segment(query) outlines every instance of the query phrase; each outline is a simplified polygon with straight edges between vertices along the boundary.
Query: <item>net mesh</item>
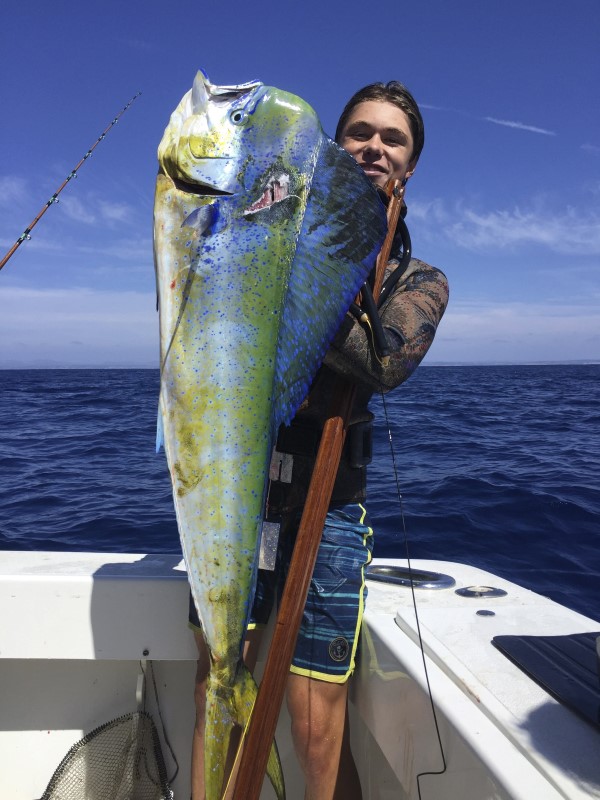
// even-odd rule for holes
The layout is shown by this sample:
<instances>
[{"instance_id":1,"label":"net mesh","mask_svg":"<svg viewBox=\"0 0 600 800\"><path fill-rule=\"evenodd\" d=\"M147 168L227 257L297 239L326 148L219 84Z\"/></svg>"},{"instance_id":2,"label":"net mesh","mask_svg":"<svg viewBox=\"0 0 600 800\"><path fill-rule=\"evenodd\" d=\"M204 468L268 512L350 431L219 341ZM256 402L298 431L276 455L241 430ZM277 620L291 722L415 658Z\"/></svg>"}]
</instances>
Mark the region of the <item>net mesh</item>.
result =
<instances>
[{"instance_id":1,"label":"net mesh","mask_svg":"<svg viewBox=\"0 0 600 800\"><path fill-rule=\"evenodd\" d=\"M157 731L151 716L146 712L141 711L122 716L100 726L73 745L56 770L40 800L172 800L173 794L169 787L164 760Z\"/></svg>"}]
</instances>

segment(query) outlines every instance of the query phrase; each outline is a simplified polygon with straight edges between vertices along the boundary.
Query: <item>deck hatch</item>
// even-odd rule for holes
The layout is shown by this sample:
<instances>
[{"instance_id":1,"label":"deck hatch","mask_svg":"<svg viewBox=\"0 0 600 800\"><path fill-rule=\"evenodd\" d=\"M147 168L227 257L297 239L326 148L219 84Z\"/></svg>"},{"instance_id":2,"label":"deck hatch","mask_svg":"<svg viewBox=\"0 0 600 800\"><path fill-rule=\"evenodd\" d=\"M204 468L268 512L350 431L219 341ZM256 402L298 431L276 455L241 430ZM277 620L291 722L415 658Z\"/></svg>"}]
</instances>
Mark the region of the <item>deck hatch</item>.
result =
<instances>
[{"instance_id":1,"label":"deck hatch","mask_svg":"<svg viewBox=\"0 0 600 800\"><path fill-rule=\"evenodd\" d=\"M507 657L556 699L600 729L600 680L598 662L597 642L600 637L600 631L559 636L517 636L513 635L497 636L492 639L492 643Z\"/></svg>"}]
</instances>

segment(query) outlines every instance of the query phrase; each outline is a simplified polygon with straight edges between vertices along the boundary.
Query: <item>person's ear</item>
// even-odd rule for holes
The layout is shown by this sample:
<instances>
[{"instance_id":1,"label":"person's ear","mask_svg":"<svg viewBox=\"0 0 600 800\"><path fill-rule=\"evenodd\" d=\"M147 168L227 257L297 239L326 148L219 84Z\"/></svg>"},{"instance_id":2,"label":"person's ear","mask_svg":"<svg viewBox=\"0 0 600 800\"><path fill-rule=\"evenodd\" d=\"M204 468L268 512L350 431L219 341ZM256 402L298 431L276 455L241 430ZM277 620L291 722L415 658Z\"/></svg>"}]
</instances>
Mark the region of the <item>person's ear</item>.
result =
<instances>
[{"instance_id":1,"label":"person's ear","mask_svg":"<svg viewBox=\"0 0 600 800\"><path fill-rule=\"evenodd\" d=\"M412 162L409 166L407 171L402 182L402 185L405 186L409 178L413 175L416 168L416 162Z\"/></svg>"}]
</instances>

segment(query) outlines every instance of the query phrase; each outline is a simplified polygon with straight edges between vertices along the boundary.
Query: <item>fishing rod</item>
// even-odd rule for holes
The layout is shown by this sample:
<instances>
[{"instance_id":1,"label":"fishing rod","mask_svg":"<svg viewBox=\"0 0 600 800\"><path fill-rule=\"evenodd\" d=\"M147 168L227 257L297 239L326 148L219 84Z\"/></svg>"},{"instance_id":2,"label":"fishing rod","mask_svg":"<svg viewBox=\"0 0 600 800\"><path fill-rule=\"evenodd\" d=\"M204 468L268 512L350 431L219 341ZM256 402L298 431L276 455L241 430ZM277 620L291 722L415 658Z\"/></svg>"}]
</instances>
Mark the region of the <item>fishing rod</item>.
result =
<instances>
[{"instance_id":1,"label":"fishing rod","mask_svg":"<svg viewBox=\"0 0 600 800\"><path fill-rule=\"evenodd\" d=\"M77 177L77 172L99 144L106 136L111 129L132 104L141 94L140 91L129 100L129 101L114 118L101 134L96 141L71 171L56 191L46 203L38 214L24 231L0 262L0 270L2 269L23 241L27 241L31 239L31 231L51 205L58 202L58 196L62 191L71 179Z\"/></svg>"}]
</instances>

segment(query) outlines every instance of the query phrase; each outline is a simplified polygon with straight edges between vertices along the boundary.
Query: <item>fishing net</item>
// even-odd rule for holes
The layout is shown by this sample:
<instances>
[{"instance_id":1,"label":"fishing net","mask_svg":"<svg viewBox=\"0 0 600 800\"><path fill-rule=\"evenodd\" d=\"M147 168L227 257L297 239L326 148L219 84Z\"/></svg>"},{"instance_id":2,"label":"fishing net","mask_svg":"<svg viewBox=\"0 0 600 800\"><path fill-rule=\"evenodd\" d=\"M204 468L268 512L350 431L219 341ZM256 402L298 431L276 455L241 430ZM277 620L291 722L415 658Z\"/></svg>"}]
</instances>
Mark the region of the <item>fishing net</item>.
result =
<instances>
[{"instance_id":1,"label":"fishing net","mask_svg":"<svg viewBox=\"0 0 600 800\"><path fill-rule=\"evenodd\" d=\"M166 769L157 730L151 717L146 711L137 711L120 717L100 726L73 745L56 770L40 800L172 800L173 794L168 784Z\"/></svg>"}]
</instances>

